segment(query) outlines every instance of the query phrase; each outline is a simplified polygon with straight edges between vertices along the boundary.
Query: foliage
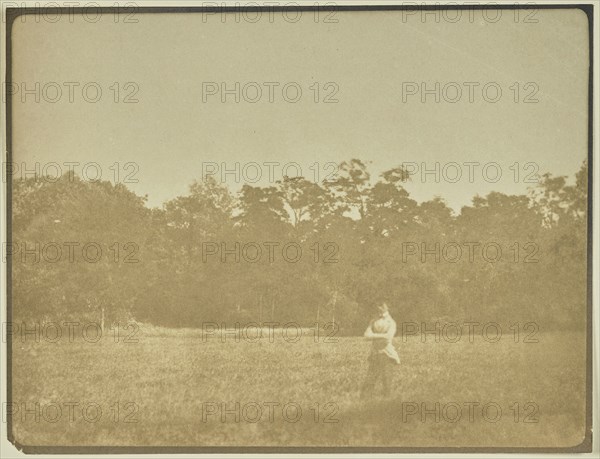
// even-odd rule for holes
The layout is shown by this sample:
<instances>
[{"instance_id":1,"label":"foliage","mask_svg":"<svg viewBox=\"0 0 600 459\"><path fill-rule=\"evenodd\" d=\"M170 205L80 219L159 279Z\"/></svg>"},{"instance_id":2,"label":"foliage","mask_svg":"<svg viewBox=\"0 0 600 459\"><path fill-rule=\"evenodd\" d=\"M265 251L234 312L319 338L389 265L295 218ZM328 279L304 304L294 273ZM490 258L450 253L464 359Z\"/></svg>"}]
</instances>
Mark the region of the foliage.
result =
<instances>
[{"instance_id":1,"label":"foliage","mask_svg":"<svg viewBox=\"0 0 600 459\"><path fill-rule=\"evenodd\" d=\"M545 174L529 195L511 196L496 192L477 197L456 216L440 197L419 204L409 196L406 170L397 168L384 172L374 184L364 162L354 159L341 163L338 176L322 184L288 176L269 187L244 186L236 196L212 178L191 184L188 194L166 202L162 209L148 209L145 200L118 183L84 181L71 174L58 180L15 179L12 183L12 239L19 249L12 257L13 313L16 320L66 320L71 317L113 321L126 317L164 326L199 326L207 322L294 322L305 325L334 321L347 333L362 332L374 303L388 301L393 316L405 320L431 320L451 316L462 322L471 319L528 321L543 317L547 327L581 327L585 321L587 265L587 163L583 165L572 186L565 178ZM64 243L92 243L100 245L104 254L98 262L83 261L79 250L76 262L67 259ZM43 256L37 260L30 252L35 247L51 249L56 242L64 250L58 263ZM491 261L482 255L484 245L489 259L499 246L502 258ZM295 261L298 246L303 253Z\"/></svg>"}]
</instances>

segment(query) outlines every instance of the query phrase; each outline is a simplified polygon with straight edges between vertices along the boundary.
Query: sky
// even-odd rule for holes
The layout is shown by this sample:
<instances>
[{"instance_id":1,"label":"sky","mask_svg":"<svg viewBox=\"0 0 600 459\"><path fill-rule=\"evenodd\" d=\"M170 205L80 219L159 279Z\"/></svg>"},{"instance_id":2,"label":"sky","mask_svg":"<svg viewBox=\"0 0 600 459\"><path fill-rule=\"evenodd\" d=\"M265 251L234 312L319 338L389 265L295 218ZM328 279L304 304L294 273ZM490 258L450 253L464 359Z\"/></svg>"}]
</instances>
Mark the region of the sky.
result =
<instances>
[{"instance_id":1,"label":"sky","mask_svg":"<svg viewBox=\"0 0 600 459\"><path fill-rule=\"evenodd\" d=\"M282 177L284 164L289 176L299 168L308 179L323 178L341 161L357 158L367 163L374 180L385 170L407 163L414 175L406 187L417 202L442 196L457 212L475 196L495 191L519 195L535 184L536 172L573 176L587 156L588 24L583 11L571 10L538 10L531 24L505 10L496 22L492 11L486 19L479 10L456 19L408 16L400 12L337 12L330 23L308 11L297 18L265 13L260 17L225 15L135 13L134 24L106 14L94 22L77 14L51 22L28 16L15 22L12 33L13 163L32 169L37 162L53 175L51 163L59 163L64 174L72 161L74 171L93 180L99 167L103 178L122 182L154 206L186 193L190 184L211 170L235 192L244 184L265 185ZM239 162L240 177L219 174L223 168L233 170ZM419 174L439 167L439 174ZM222 96L223 85L232 91Z\"/></svg>"}]
</instances>

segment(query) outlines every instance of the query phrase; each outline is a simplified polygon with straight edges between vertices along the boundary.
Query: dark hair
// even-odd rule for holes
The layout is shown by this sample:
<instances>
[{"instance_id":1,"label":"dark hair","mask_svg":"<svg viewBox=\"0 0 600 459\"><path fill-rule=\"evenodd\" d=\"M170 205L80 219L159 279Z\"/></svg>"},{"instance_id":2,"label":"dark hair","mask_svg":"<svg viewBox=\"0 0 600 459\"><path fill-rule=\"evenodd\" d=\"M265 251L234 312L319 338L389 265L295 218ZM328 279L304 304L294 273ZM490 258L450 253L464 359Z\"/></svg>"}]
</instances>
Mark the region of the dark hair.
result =
<instances>
[{"instance_id":1,"label":"dark hair","mask_svg":"<svg viewBox=\"0 0 600 459\"><path fill-rule=\"evenodd\" d=\"M387 311L389 311L389 307L387 303L388 302L383 301L379 303L378 303L376 307L376 308L378 311L381 307L382 308Z\"/></svg>"}]
</instances>

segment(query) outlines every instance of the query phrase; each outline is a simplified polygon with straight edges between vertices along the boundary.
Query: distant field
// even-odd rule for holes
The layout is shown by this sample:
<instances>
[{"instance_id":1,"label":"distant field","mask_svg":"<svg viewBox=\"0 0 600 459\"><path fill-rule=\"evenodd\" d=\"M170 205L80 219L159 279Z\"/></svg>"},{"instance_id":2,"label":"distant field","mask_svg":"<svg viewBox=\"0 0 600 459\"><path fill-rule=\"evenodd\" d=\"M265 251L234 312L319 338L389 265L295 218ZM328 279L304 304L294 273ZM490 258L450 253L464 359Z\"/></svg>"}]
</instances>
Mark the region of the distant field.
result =
<instances>
[{"instance_id":1,"label":"distant field","mask_svg":"<svg viewBox=\"0 0 600 459\"><path fill-rule=\"evenodd\" d=\"M115 343L110 337L93 344L79 339L72 343L65 339L54 344L13 341L13 418L15 439L22 445L223 446L471 446L575 446L583 440L585 380L584 332L538 333L539 343L516 343L508 336L493 344L477 338L472 344L465 338L456 343L395 339L403 363L395 368L393 396L389 399L359 400L359 389L365 374L369 343L358 337L342 337L334 343L315 342L309 335L296 342L287 342L276 332L273 344L266 337L253 342L226 337L225 344L215 337L203 342L198 330L163 330L142 327L136 337L139 343ZM423 401L431 412L422 419ZM231 411L221 418L224 402ZM481 407L486 406L486 421Z\"/></svg>"}]
</instances>

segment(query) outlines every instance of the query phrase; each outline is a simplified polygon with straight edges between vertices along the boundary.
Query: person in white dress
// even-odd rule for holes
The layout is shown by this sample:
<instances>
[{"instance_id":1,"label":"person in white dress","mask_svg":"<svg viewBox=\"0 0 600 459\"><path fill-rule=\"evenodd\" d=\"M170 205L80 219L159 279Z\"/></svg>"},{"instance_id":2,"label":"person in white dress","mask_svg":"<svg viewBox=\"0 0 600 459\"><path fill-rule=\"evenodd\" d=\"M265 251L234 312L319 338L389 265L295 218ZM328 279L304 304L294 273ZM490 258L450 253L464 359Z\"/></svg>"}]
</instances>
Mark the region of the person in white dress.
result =
<instances>
[{"instance_id":1,"label":"person in white dress","mask_svg":"<svg viewBox=\"0 0 600 459\"><path fill-rule=\"evenodd\" d=\"M389 396L391 388L392 372L395 365L400 363L399 355L393 345L392 341L396 333L396 323L389 313L389 306L385 303L383 303L376 308L376 315L370 322L363 336L372 342L371 352L368 361L369 363L366 378L361 393L361 397L369 396L373 395L376 383L381 380L383 396Z\"/></svg>"}]
</instances>

